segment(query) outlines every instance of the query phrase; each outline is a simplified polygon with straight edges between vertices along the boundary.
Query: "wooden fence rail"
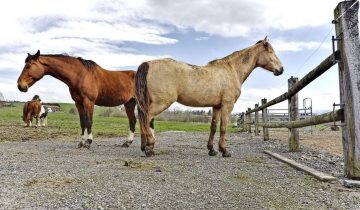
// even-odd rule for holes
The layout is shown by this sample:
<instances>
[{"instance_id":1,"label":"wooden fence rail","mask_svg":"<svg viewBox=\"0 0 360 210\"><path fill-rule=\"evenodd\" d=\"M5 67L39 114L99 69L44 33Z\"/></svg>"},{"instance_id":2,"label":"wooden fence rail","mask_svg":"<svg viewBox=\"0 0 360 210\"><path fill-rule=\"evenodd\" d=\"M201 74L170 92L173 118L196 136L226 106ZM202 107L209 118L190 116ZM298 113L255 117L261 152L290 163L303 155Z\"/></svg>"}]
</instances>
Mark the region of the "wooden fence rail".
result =
<instances>
[{"instance_id":1,"label":"wooden fence rail","mask_svg":"<svg viewBox=\"0 0 360 210\"><path fill-rule=\"evenodd\" d=\"M302 120L291 121L287 122L281 122L261 123L257 123L258 127L259 126L270 128L299 128L308 126L321 124L326 123L339 121L343 119L344 115L343 109L339 109L334 112L329 112L321 115L313 116L313 117Z\"/></svg>"},{"instance_id":2,"label":"wooden fence rail","mask_svg":"<svg viewBox=\"0 0 360 210\"><path fill-rule=\"evenodd\" d=\"M312 70L300 80L290 89L285 93L270 101L258 107L247 111L246 114L248 114L257 111L263 110L263 109L281 102L286 100L290 98L317 78L337 63L338 58L340 54L339 51L334 52L336 53L330 55L315 68Z\"/></svg>"}]
</instances>

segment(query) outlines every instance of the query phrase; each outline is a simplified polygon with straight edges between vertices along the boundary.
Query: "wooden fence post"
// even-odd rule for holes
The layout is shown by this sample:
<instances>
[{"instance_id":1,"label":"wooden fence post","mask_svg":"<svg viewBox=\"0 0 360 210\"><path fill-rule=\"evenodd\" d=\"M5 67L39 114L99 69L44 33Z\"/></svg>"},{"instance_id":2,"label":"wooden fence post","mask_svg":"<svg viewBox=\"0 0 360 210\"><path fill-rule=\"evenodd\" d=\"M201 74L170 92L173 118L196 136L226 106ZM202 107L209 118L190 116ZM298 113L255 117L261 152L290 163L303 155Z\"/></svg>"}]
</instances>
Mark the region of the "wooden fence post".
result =
<instances>
[{"instance_id":1,"label":"wooden fence post","mask_svg":"<svg viewBox=\"0 0 360 210\"><path fill-rule=\"evenodd\" d=\"M299 119L298 106L298 93L297 93L291 97L288 101L288 105L289 121L294 121ZM299 151L299 133L298 128L290 128L289 131L289 138L288 142L289 146L289 151L292 152ZM291 77L288 81L288 89L291 89L292 85L293 86L298 82L298 78Z\"/></svg>"},{"instance_id":2,"label":"wooden fence post","mask_svg":"<svg viewBox=\"0 0 360 210\"><path fill-rule=\"evenodd\" d=\"M248 124L249 122L248 127L248 133L251 133L251 113L249 113L248 116ZM252 110L250 109L252 108L248 108L248 111Z\"/></svg>"},{"instance_id":3,"label":"wooden fence post","mask_svg":"<svg viewBox=\"0 0 360 210\"><path fill-rule=\"evenodd\" d=\"M268 108L264 108L262 111L262 117L263 123L264 123L268 122L267 109ZM263 127L263 133L264 141L269 140L269 132L267 127ZM263 105L267 103L267 99L265 98L263 99L261 99L261 105Z\"/></svg>"},{"instance_id":4,"label":"wooden fence post","mask_svg":"<svg viewBox=\"0 0 360 210\"><path fill-rule=\"evenodd\" d=\"M340 101L344 106L344 118L342 130L342 137L344 157L344 164L345 176L354 179L360 179L360 48L359 37L358 18L359 2L353 0L340 2L334 11L335 20L333 22L335 24L337 44L337 48L340 52L341 56L341 61L338 66L339 68Z\"/></svg>"},{"instance_id":5,"label":"wooden fence post","mask_svg":"<svg viewBox=\"0 0 360 210\"><path fill-rule=\"evenodd\" d=\"M258 115L258 111L255 111L255 121L254 119L255 125L255 136L258 136L259 135L259 131L257 123L258 123L259 116ZM255 104L255 108L258 108L259 106L259 104Z\"/></svg>"},{"instance_id":6,"label":"wooden fence post","mask_svg":"<svg viewBox=\"0 0 360 210\"><path fill-rule=\"evenodd\" d=\"M245 112L246 113L245 116L245 121L244 125L245 127L245 131L248 132L248 127L249 129L248 125L249 119L249 114Z\"/></svg>"},{"instance_id":7,"label":"wooden fence post","mask_svg":"<svg viewBox=\"0 0 360 210\"><path fill-rule=\"evenodd\" d=\"M243 132L244 132L246 128L245 125L245 112L242 112L241 115L242 115L241 122L241 127Z\"/></svg>"}]
</instances>

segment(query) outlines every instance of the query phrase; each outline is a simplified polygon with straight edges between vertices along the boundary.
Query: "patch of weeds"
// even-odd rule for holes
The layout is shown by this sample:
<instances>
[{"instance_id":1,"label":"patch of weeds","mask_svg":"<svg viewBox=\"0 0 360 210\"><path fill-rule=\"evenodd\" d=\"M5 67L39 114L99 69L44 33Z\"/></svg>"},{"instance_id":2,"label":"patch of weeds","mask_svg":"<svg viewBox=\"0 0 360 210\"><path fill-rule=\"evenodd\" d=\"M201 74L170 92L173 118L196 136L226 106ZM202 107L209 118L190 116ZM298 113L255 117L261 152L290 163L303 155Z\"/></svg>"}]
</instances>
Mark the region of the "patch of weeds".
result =
<instances>
[{"instance_id":1,"label":"patch of weeds","mask_svg":"<svg viewBox=\"0 0 360 210\"><path fill-rule=\"evenodd\" d=\"M248 156L244 158L246 159L245 160L246 162L255 163L260 163L258 164L262 163L265 163L265 161L263 157L253 156Z\"/></svg>"},{"instance_id":2,"label":"patch of weeds","mask_svg":"<svg viewBox=\"0 0 360 210\"><path fill-rule=\"evenodd\" d=\"M155 154L158 155L168 155L172 153L170 150L159 150L161 151L156 151Z\"/></svg>"},{"instance_id":3,"label":"patch of weeds","mask_svg":"<svg viewBox=\"0 0 360 210\"><path fill-rule=\"evenodd\" d=\"M255 179L253 179L253 178L243 174L239 174L239 175L234 176L235 180L243 184L251 184L251 185L255 184L255 185L257 184Z\"/></svg>"},{"instance_id":4,"label":"patch of weeds","mask_svg":"<svg viewBox=\"0 0 360 210\"><path fill-rule=\"evenodd\" d=\"M138 170L147 170L154 169L158 169L161 168L152 163L146 163L131 161L125 161L124 163L124 167L125 166L131 169Z\"/></svg>"},{"instance_id":5,"label":"patch of weeds","mask_svg":"<svg viewBox=\"0 0 360 210\"><path fill-rule=\"evenodd\" d=\"M63 186L74 183L81 183L81 181L73 178L62 177L58 177L56 178L51 178L33 179L29 180L24 183L24 187L25 186L29 187L37 185L42 185L55 188Z\"/></svg>"},{"instance_id":6,"label":"patch of weeds","mask_svg":"<svg viewBox=\"0 0 360 210\"><path fill-rule=\"evenodd\" d=\"M269 207L272 207L269 209L286 209L286 207L287 205L278 200L272 200L268 202Z\"/></svg>"}]
</instances>

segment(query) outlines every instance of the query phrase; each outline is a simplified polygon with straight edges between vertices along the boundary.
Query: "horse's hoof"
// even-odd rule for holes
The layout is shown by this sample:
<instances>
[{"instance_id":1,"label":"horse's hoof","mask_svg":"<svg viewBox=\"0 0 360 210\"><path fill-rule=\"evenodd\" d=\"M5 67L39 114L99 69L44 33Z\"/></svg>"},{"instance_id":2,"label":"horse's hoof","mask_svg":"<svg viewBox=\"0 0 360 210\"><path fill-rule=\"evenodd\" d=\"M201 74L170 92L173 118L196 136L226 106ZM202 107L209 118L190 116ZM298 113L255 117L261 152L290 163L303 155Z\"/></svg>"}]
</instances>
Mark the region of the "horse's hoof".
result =
<instances>
[{"instance_id":1,"label":"horse's hoof","mask_svg":"<svg viewBox=\"0 0 360 210\"><path fill-rule=\"evenodd\" d=\"M78 145L78 148L82 148L84 146L84 142L82 141L80 141Z\"/></svg>"},{"instance_id":2,"label":"horse's hoof","mask_svg":"<svg viewBox=\"0 0 360 210\"><path fill-rule=\"evenodd\" d=\"M149 148L147 145L147 148L146 146L144 150L146 157L150 157L155 155L155 154L152 148Z\"/></svg>"},{"instance_id":3,"label":"horse's hoof","mask_svg":"<svg viewBox=\"0 0 360 210\"><path fill-rule=\"evenodd\" d=\"M123 143L121 147L129 147L132 142L126 141L125 143L124 141L124 145Z\"/></svg>"},{"instance_id":4,"label":"horse's hoof","mask_svg":"<svg viewBox=\"0 0 360 210\"><path fill-rule=\"evenodd\" d=\"M85 143L83 146L84 148L89 149L90 149L90 144Z\"/></svg>"},{"instance_id":5,"label":"horse's hoof","mask_svg":"<svg viewBox=\"0 0 360 210\"><path fill-rule=\"evenodd\" d=\"M208 152L209 156L216 156L217 154L218 153L214 150L209 150L209 154Z\"/></svg>"},{"instance_id":6,"label":"horse's hoof","mask_svg":"<svg viewBox=\"0 0 360 210\"><path fill-rule=\"evenodd\" d=\"M230 153L226 151L227 152L225 152L221 155L224 157L231 157L231 154Z\"/></svg>"}]
</instances>

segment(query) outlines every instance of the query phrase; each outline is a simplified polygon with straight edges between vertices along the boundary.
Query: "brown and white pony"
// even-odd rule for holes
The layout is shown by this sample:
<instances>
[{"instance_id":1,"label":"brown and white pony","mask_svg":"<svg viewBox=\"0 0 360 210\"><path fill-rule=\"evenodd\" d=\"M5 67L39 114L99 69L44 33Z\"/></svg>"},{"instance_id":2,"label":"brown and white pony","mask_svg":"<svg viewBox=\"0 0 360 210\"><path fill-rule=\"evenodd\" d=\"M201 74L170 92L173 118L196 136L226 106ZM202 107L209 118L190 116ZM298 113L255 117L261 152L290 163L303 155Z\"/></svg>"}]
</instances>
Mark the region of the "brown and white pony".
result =
<instances>
[{"instance_id":1,"label":"brown and white pony","mask_svg":"<svg viewBox=\"0 0 360 210\"><path fill-rule=\"evenodd\" d=\"M44 75L49 75L54 77L65 83L68 87L72 98L75 102L80 118L80 123L82 131L82 141L80 141L79 146L89 148L93 140L92 129L94 105L105 106L116 106L124 104L129 121L129 140L122 146L127 146L133 142L136 120L134 111L136 104L134 92L134 83L135 71L111 71L103 69L93 61L64 55L40 55L40 50L34 55L28 55L25 61L25 65L17 81L19 90L25 92L36 82L41 79Z\"/></svg>"},{"instance_id":2,"label":"brown and white pony","mask_svg":"<svg viewBox=\"0 0 360 210\"><path fill-rule=\"evenodd\" d=\"M42 106L39 100L32 100L25 103L24 102L23 113L23 120L26 124L27 127L31 127L33 118L37 119L36 120L36 122L35 127L40 126L39 121L39 120L41 113L41 108Z\"/></svg>"},{"instance_id":3,"label":"brown and white pony","mask_svg":"<svg viewBox=\"0 0 360 210\"><path fill-rule=\"evenodd\" d=\"M254 45L242 50L233 53L223 58L212 61L205 66L197 66L178 61L171 59L161 59L145 62L140 65L137 72L135 80L136 90L136 97L138 104L139 118L142 135L141 148L147 156L155 155L153 150L155 141L153 133L150 127L154 117L166 109L176 101L186 106L203 107L213 107L213 112L210 130L210 134L207 146L210 157L217 154L213 146L213 141L218 121L220 120L220 134L219 149L222 153L223 157L231 157L230 153L226 148L225 137L229 116L233 108L234 104L239 97L241 92L241 86L255 68L260 67L272 72L276 76L283 73L283 65L276 55L270 43L265 38Z\"/></svg>"}]
</instances>

